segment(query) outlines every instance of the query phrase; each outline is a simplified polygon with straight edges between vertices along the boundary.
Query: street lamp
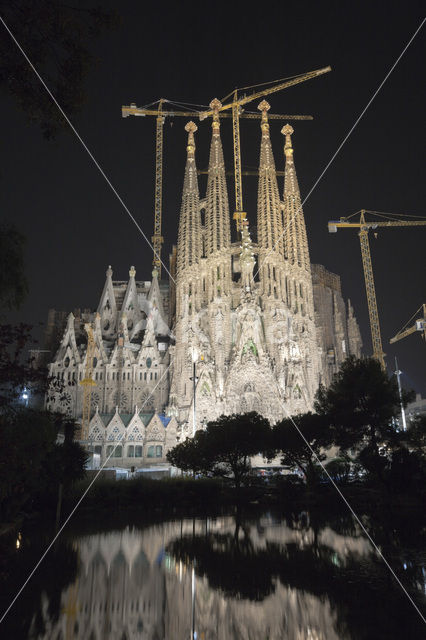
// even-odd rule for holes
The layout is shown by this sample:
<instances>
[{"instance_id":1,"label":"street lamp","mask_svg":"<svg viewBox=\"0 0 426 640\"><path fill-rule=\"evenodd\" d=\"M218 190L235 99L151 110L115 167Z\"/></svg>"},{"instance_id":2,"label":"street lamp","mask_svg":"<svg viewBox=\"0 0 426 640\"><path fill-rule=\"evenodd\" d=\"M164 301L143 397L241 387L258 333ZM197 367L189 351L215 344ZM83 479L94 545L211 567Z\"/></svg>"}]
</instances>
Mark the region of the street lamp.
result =
<instances>
[{"instance_id":1,"label":"street lamp","mask_svg":"<svg viewBox=\"0 0 426 640\"><path fill-rule=\"evenodd\" d=\"M400 401L401 414L403 431L407 431L406 417L405 412L402 394L402 389L401 385L400 376L402 372L399 370L398 365L397 359L395 356L395 368L396 366L395 374L397 378L398 389Z\"/></svg>"},{"instance_id":2,"label":"street lamp","mask_svg":"<svg viewBox=\"0 0 426 640\"><path fill-rule=\"evenodd\" d=\"M21 397L26 407L28 407L29 393L26 387L24 387Z\"/></svg>"}]
</instances>

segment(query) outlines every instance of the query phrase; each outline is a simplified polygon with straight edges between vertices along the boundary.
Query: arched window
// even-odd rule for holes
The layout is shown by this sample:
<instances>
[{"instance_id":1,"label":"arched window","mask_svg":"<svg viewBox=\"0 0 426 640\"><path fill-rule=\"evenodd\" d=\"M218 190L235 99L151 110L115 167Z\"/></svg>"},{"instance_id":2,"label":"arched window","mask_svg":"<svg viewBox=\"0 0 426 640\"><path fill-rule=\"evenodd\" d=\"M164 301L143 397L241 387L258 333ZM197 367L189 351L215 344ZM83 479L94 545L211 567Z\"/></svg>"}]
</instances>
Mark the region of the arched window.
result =
<instances>
[{"instance_id":1,"label":"arched window","mask_svg":"<svg viewBox=\"0 0 426 640\"><path fill-rule=\"evenodd\" d=\"M133 445L129 445L127 449L127 457L134 457L134 447Z\"/></svg>"},{"instance_id":2,"label":"arched window","mask_svg":"<svg viewBox=\"0 0 426 640\"><path fill-rule=\"evenodd\" d=\"M106 450L106 454L107 458L111 455L112 458L121 458L122 456L122 446L120 445L108 445Z\"/></svg>"},{"instance_id":3,"label":"arched window","mask_svg":"<svg viewBox=\"0 0 426 640\"><path fill-rule=\"evenodd\" d=\"M135 448L135 457L142 457L142 446L138 445L136 445Z\"/></svg>"}]
</instances>

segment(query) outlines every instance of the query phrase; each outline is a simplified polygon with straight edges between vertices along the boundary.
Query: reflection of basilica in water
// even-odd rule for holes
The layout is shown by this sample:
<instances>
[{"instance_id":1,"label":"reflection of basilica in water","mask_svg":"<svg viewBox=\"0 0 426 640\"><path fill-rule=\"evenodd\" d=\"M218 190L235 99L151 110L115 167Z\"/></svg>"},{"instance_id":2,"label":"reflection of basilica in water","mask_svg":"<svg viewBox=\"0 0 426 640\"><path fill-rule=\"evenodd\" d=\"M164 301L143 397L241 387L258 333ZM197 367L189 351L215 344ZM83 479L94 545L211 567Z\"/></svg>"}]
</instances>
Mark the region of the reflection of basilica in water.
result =
<instances>
[{"instance_id":1,"label":"reflection of basilica in water","mask_svg":"<svg viewBox=\"0 0 426 640\"><path fill-rule=\"evenodd\" d=\"M78 538L74 544L80 559L79 575L75 583L66 589L61 595L61 614L56 622L49 621L47 600L45 604L46 633L36 640L66 640L70 638L82 640L186 640L191 637L191 624L199 640L283 640L343 640L348 636L336 631L337 614L327 597L321 597L300 589L285 587L277 578L271 593L257 601L228 596L210 587L208 577L197 575L197 565L193 576L193 564L176 559L167 552L176 541L187 539L208 539L215 536L235 536L235 520L231 517L222 517L215 519L177 521L150 526L144 529L128 529ZM347 558L354 554L361 557L371 554L371 547L365 538L338 535L330 528L314 531L306 520L301 526L288 526L285 521L275 522L268 517L254 524L244 525L242 535L246 537L255 551L268 549L270 545L279 545L284 550L288 544L302 550L317 545L328 548L335 563L344 567Z\"/></svg>"}]
</instances>

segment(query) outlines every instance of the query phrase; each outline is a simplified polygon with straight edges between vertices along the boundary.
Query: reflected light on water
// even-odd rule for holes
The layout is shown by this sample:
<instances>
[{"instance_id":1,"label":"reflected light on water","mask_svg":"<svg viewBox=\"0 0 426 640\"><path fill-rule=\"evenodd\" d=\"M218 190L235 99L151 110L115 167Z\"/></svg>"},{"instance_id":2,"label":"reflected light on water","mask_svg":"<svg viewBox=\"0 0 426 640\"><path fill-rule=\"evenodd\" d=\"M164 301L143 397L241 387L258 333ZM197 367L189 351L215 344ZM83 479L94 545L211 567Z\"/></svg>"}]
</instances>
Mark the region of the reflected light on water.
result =
<instances>
[{"instance_id":1,"label":"reflected light on water","mask_svg":"<svg viewBox=\"0 0 426 640\"><path fill-rule=\"evenodd\" d=\"M173 521L152 525L142 529L131 528L75 538L74 545L79 557L79 573L76 581L62 591L59 617L49 620L49 602L45 601L43 608L46 628L44 635L30 636L42 640L72 637L78 640L264 640L352 640L353 636L345 626L345 604L337 606L339 587L331 590L330 596L321 581L323 574L331 584L355 561L362 563L376 561L369 542L353 527L350 534L338 533L328 526L319 529L312 528L310 523L289 522L266 515L251 523L238 522L232 517Z\"/></svg>"}]
</instances>

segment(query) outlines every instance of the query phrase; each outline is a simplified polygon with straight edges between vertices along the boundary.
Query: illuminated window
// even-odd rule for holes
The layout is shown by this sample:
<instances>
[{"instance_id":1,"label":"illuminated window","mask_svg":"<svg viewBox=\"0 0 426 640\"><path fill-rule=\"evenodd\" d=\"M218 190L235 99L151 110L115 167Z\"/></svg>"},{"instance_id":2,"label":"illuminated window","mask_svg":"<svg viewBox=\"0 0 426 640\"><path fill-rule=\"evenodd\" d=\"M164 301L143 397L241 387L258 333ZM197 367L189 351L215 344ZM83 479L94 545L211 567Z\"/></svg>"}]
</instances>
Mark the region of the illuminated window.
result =
<instances>
[{"instance_id":1,"label":"illuminated window","mask_svg":"<svg viewBox=\"0 0 426 640\"><path fill-rule=\"evenodd\" d=\"M153 445L148 447L147 457L150 458L161 458L162 456L162 446L160 445Z\"/></svg>"}]
</instances>

